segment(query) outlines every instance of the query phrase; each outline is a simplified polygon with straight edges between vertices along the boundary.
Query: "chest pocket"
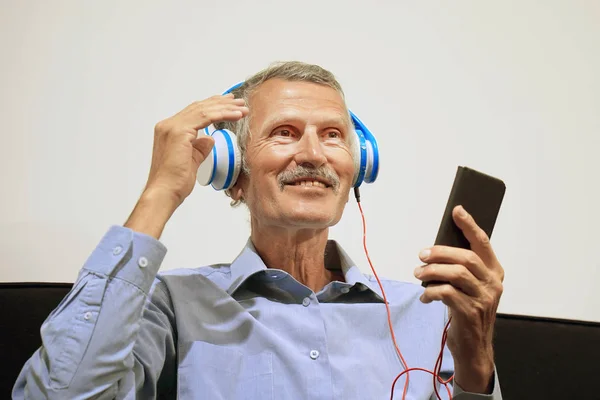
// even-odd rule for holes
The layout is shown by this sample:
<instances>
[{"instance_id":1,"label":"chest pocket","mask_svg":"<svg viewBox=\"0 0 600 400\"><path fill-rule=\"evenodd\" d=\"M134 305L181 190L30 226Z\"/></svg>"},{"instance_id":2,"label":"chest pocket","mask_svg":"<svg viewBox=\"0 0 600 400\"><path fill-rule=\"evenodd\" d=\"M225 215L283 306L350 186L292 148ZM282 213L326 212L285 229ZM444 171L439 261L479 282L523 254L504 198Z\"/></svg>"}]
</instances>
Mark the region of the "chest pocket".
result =
<instances>
[{"instance_id":1,"label":"chest pocket","mask_svg":"<svg viewBox=\"0 0 600 400\"><path fill-rule=\"evenodd\" d=\"M263 352L251 355L247 355L236 349L200 341L188 343L182 343L179 348L178 391L180 399L245 400L273 400L273 379L272 354L268 352Z\"/></svg>"}]
</instances>

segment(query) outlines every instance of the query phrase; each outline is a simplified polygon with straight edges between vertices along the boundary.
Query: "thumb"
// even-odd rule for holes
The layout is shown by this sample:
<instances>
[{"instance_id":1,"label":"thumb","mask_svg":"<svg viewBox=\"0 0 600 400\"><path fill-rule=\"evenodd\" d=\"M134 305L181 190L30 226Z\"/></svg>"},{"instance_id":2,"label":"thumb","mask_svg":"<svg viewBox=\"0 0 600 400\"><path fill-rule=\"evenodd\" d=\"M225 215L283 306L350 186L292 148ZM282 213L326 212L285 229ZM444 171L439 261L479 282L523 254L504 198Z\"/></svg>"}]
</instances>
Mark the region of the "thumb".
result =
<instances>
[{"instance_id":1,"label":"thumb","mask_svg":"<svg viewBox=\"0 0 600 400\"><path fill-rule=\"evenodd\" d=\"M476 222L472 216L461 206L456 206L453 210L453 218L456 224L462 231L464 235L469 242L473 251L481 258L488 267L492 267L492 265L499 265L488 235Z\"/></svg>"},{"instance_id":2,"label":"thumb","mask_svg":"<svg viewBox=\"0 0 600 400\"><path fill-rule=\"evenodd\" d=\"M214 145L214 141L213 137L206 135L202 135L195 139L191 142L194 149L193 154L193 158L195 163L197 167L208 157Z\"/></svg>"}]
</instances>

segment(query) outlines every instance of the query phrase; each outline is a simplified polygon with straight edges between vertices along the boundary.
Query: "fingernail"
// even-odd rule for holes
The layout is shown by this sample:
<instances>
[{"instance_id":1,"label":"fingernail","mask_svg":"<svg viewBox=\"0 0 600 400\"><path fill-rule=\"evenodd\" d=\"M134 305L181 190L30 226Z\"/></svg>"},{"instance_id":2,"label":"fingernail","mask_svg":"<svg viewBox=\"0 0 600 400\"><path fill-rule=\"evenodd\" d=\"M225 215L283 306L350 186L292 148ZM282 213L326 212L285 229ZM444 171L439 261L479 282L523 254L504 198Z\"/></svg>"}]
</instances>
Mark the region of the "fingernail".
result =
<instances>
[{"instance_id":1,"label":"fingernail","mask_svg":"<svg viewBox=\"0 0 600 400\"><path fill-rule=\"evenodd\" d=\"M419 255L420 259L424 261L430 256L431 252L431 250L429 249L425 249L421 251Z\"/></svg>"},{"instance_id":2,"label":"fingernail","mask_svg":"<svg viewBox=\"0 0 600 400\"><path fill-rule=\"evenodd\" d=\"M424 302L424 294L422 294L419 299L420 299L421 302Z\"/></svg>"},{"instance_id":3,"label":"fingernail","mask_svg":"<svg viewBox=\"0 0 600 400\"><path fill-rule=\"evenodd\" d=\"M418 278L422 273L423 267L420 266L418 267L414 270L414 275Z\"/></svg>"},{"instance_id":4,"label":"fingernail","mask_svg":"<svg viewBox=\"0 0 600 400\"><path fill-rule=\"evenodd\" d=\"M465 218L467 215L467 213L465 209L461 206L459 206L458 214L461 218Z\"/></svg>"}]
</instances>

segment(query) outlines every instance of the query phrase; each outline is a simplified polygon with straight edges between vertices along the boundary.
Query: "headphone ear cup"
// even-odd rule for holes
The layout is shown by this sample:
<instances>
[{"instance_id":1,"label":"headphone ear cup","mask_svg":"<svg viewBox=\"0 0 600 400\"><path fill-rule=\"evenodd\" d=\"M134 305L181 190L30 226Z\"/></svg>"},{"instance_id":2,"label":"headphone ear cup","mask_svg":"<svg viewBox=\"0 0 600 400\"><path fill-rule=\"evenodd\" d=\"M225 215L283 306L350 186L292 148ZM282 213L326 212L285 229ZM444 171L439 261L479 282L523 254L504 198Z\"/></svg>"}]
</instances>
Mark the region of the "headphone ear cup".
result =
<instances>
[{"instance_id":1,"label":"headphone ear cup","mask_svg":"<svg viewBox=\"0 0 600 400\"><path fill-rule=\"evenodd\" d=\"M372 183L374 179L372 179L373 175L374 159L373 148L372 143L368 140L365 141L366 149L366 155L365 172L363 182L368 183Z\"/></svg>"},{"instance_id":2,"label":"headphone ear cup","mask_svg":"<svg viewBox=\"0 0 600 400\"><path fill-rule=\"evenodd\" d=\"M362 183L364 179L367 167L367 147L365 138L363 132L359 129L355 129L356 135L354 155L355 165L355 176L353 184L354 187L359 187Z\"/></svg>"},{"instance_id":3,"label":"headphone ear cup","mask_svg":"<svg viewBox=\"0 0 600 400\"><path fill-rule=\"evenodd\" d=\"M354 130L354 137L350 144L352 157L353 157L354 168L354 172L352 184L354 186L356 183L359 172L360 166L360 155L359 140L358 135Z\"/></svg>"},{"instance_id":4,"label":"headphone ear cup","mask_svg":"<svg viewBox=\"0 0 600 400\"><path fill-rule=\"evenodd\" d=\"M349 111L350 116L355 129L357 138L356 142L356 150L354 151L356 168L353 186L358 188L363 182L370 183L375 181L378 175L379 169L379 152L377 142L374 136L370 131L360 120L355 114Z\"/></svg>"},{"instance_id":5,"label":"headphone ear cup","mask_svg":"<svg viewBox=\"0 0 600 400\"><path fill-rule=\"evenodd\" d=\"M224 129L215 131L210 135L214 138L215 144L209 155L198 168L197 176L197 180L200 184L205 186L211 184L215 190L223 190L231 188L237 180L241 166L241 157L237 142L236 135L229 131Z\"/></svg>"},{"instance_id":6,"label":"headphone ear cup","mask_svg":"<svg viewBox=\"0 0 600 400\"><path fill-rule=\"evenodd\" d=\"M371 136L366 138L367 162L364 180L364 182L369 183L373 183L377 178L379 170L379 153L377 141L373 135L369 135Z\"/></svg>"},{"instance_id":7,"label":"headphone ear cup","mask_svg":"<svg viewBox=\"0 0 600 400\"><path fill-rule=\"evenodd\" d=\"M217 156L216 143L215 144L208 155L205 159L199 166L197 173L196 179L199 184L203 186L207 186L213 181L215 173ZM205 134L209 135L208 130Z\"/></svg>"},{"instance_id":8,"label":"headphone ear cup","mask_svg":"<svg viewBox=\"0 0 600 400\"><path fill-rule=\"evenodd\" d=\"M237 143L237 135L229 131L225 131L228 133L231 140L231 145L233 148L233 169L231 177L229 183L222 189L229 189L235 185L239 176L241 170L242 164L242 159L240 150Z\"/></svg>"}]
</instances>

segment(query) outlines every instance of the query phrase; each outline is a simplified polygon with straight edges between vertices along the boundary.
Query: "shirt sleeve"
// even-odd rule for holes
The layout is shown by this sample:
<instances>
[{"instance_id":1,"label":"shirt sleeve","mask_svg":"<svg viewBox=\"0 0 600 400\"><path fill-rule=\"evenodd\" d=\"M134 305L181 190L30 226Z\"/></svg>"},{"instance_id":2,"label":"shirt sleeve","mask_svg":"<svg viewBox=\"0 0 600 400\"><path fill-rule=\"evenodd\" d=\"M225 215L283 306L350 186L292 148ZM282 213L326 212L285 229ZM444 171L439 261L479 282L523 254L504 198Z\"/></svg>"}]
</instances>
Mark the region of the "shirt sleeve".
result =
<instances>
[{"instance_id":1,"label":"shirt sleeve","mask_svg":"<svg viewBox=\"0 0 600 400\"><path fill-rule=\"evenodd\" d=\"M167 250L157 239L123 227L113 226L108 231L85 263L72 289L41 326L42 345L24 365L13 389L13 399L55 399L78 398L114 399L125 398L154 398L167 359L175 354L174 343L172 306L164 286L155 278Z\"/></svg>"}]
</instances>

